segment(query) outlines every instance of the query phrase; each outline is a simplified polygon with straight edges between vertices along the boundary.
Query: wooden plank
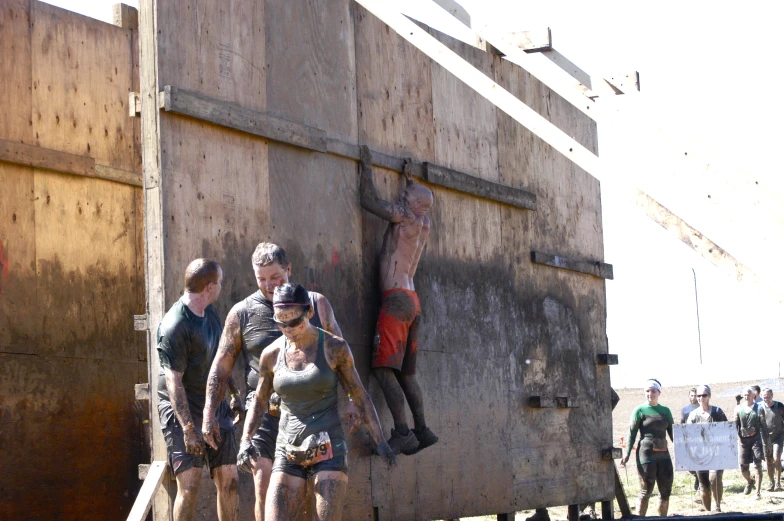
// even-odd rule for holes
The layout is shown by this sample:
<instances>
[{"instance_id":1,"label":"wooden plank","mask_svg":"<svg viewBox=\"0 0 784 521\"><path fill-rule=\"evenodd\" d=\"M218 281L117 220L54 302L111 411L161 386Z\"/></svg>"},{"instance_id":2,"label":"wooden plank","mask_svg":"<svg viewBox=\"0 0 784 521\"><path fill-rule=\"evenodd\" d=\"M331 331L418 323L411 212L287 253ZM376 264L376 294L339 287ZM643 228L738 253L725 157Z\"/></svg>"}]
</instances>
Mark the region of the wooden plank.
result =
<instances>
[{"instance_id":1,"label":"wooden plank","mask_svg":"<svg viewBox=\"0 0 784 521\"><path fill-rule=\"evenodd\" d=\"M126 4L119 3L112 5L113 24L124 29L134 30L138 30L138 10L135 8Z\"/></svg>"},{"instance_id":2,"label":"wooden plank","mask_svg":"<svg viewBox=\"0 0 784 521\"><path fill-rule=\"evenodd\" d=\"M265 66L267 93L267 112L274 116L325 130L329 136L348 142L357 142L357 108L353 24L349 2L330 3L325 0L290 0L286 1L266 0L264 4L265 23L264 27L266 59ZM297 27L297 39L292 41L292 27Z\"/></svg>"},{"instance_id":3,"label":"wooden plank","mask_svg":"<svg viewBox=\"0 0 784 521\"><path fill-rule=\"evenodd\" d=\"M609 280L613 280L613 270L612 265L598 261L585 261L573 259L557 255L549 254L541 252L531 251L531 261L535 263L587 274Z\"/></svg>"},{"instance_id":4,"label":"wooden plank","mask_svg":"<svg viewBox=\"0 0 784 521\"><path fill-rule=\"evenodd\" d=\"M425 168L425 178L429 183L453 189L480 197L500 202L523 209L536 210L536 195L530 192L513 188L472 176L453 170L426 163Z\"/></svg>"},{"instance_id":5,"label":"wooden plank","mask_svg":"<svg viewBox=\"0 0 784 521\"><path fill-rule=\"evenodd\" d=\"M6 0L0 12L0 55L7 57L13 56L13 59L4 59L0 61L0 106L4 107L0 114L0 138L25 143L34 143L35 136L32 126L32 101L30 97L32 66L31 35L30 0Z\"/></svg>"},{"instance_id":6,"label":"wooden plank","mask_svg":"<svg viewBox=\"0 0 784 521\"><path fill-rule=\"evenodd\" d=\"M513 32L508 35L509 40L517 47L528 53L537 52L552 48L552 37L550 28L534 30Z\"/></svg>"},{"instance_id":7,"label":"wooden plank","mask_svg":"<svg viewBox=\"0 0 784 521\"><path fill-rule=\"evenodd\" d=\"M98 163L120 170L134 171L137 165L133 139L133 120L127 117L128 92L132 89L133 58L132 31L77 14L40 2L33 2L32 55L32 126L36 140L31 143L46 148L92 157Z\"/></svg>"},{"instance_id":8,"label":"wooden plank","mask_svg":"<svg viewBox=\"0 0 784 521\"><path fill-rule=\"evenodd\" d=\"M237 104L211 99L196 93L184 91L176 87L166 86L164 90L164 107L166 111L192 117L213 123L220 126L237 130L269 139L326 153L326 133L322 130L295 123L271 116L264 113L243 108Z\"/></svg>"},{"instance_id":9,"label":"wooden plank","mask_svg":"<svg viewBox=\"0 0 784 521\"><path fill-rule=\"evenodd\" d=\"M151 464L146 477L132 509L127 519L129 521L144 521L148 514L152 505L152 500L165 476L168 474L166 461L155 461Z\"/></svg>"},{"instance_id":10,"label":"wooden plank","mask_svg":"<svg viewBox=\"0 0 784 521\"><path fill-rule=\"evenodd\" d=\"M597 364L602 365L618 365L618 354L597 353Z\"/></svg>"},{"instance_id":11,"label":"wooden plank","mask_svg":"<svg viewBox=\"0 0 784 521\"><path fill-rule=\"evenodd\" d=\"M374 160L379 152L399 157L413 157L422 162L433 162L435 127L433 120L433 112L430 59L415 47L393 31L387 30L384 23L360 6L355 4L354 12L357 82L357 98L359 118L359 142L366 144L374 151ZM377 165L399 171L401 166Z\"/></svg>"},{"instance_id":12,"label":"wooden plank","mask_svg":"<svg viewBox=\"0 0 784 521\"><path fill-rule=\"evenodd\" d=\"M613 465L614 473L613 471L614 476L615 498L618 503L622 518L629 519L633 517L623 485L618 474L617 468Z\"/></svg>"}]
</instances>

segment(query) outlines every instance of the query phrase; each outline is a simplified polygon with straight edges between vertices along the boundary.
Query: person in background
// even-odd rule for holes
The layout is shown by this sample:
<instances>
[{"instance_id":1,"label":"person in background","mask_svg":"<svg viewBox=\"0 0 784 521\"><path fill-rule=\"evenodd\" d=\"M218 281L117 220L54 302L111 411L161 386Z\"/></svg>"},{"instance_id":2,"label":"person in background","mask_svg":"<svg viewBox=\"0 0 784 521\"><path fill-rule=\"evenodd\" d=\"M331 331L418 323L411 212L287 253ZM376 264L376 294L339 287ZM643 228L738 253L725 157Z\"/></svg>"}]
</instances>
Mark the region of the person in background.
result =
<instances>
[{"instance_id":1,"label":"person in background","mask_svg":"<svg viewBox=\"0 0 784 521\"><path fill-rule=\"evenodd\" d=\"M756 487L758 500L761 496L762 468L761 464L766 447L767 435L761 424L757 406L754 402L755 392L752 387L748 387L744 392L745 403L738 405L735 410L739 449L739 461L742 475L746 479L747 483L743 493L747 495L754 489L755 481L751 476L749 466L753 461L757 474Z\"/></svg>"},{"instance_id":2,"label":"person in background","mask_svg":"<svg viewBox=\"0 0 784 521\"><path fill-rule=\"evenodd\" d=\"M673 417L669 408L658 403L661 392L661 383L655 379L649 379L644 386L646 402L636 407L631 417L626 453L620 463L624 468L628 461L638 433L639 432L641 436L636 453L636 458L641 487L637 509L637 515L646 516L650 496L655 484L660 492L659 515L663 517L667 516L674 475L673 465L668 449L666 437L673 439Z\"/></svg>"},{"instance_id":3,"label":"person in background","mask_svg":"<svg viewBox=\"0 0 784 521\"><path fill-rule=\"evenodd\" d=\"M689 391L689 404L685 405L681 410L681 414L680 423L682 424L686 423L689 416L691 412L699 407L699 404L697 398L697 389L693 387ZM693 471L689 471L692 476L694 476L694 490L698 490L700 485L697 473Z\"/></svg>"},{"instance_id":4,"label":"person in background","mask_svg":"<svg viewBox=\"0 0 784 521\"><path fill-rule=\"evenodd\" d=\"M721 501L723 493L723 470L713 470L709 471L698 471L697 475L699 482L703 505L707 512L711 510L711 496L713 496L716 512L721 512ZM700 407L692 411L687 419L687 423L692 424L696 423L719 422L724 422L728 421L726 415L722 409L718 407L710 405L711 391L709 385L700 385L697 389L697 397L700 403Z\"/></svg>"},{"instance_id":5,"label":"person in background","mask_svg":"<svg viewBox=\"0 0 784 521\"><path fill-rule=\"evenodd\" d=\"M754 390L754 403L756 404L760 403L764 400L761 396L761 389L759 385L754 385L750 387Z\"/></svg>"},{"instance_id":6,"label":"person in background","mask_svg":"<svg viewBox=\"0 0 784 521\"><path fill-rule=\"evenodd\" d=\"M784 442L784 404L773 400L773 392L771 388L765 388L762 393L763 402L756 404L763 430L767 431L768 436L770 441L767 445L767 450L765 454L770 485L767 491L781 490L781 463L782 445Z\"/></svg>"}]
</instances>

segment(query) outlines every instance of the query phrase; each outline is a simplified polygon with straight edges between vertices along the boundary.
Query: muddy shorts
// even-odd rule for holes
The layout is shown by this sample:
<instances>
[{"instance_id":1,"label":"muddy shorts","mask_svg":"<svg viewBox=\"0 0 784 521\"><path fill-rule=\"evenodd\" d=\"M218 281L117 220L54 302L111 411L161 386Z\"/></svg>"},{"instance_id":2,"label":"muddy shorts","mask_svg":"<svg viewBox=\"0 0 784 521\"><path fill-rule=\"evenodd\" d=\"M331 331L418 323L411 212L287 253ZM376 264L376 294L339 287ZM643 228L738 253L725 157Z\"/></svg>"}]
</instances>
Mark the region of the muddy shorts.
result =
<instances>
[{"instance_id":1,"label":"muddy shorts","mask_svg":"<svg viewBox=\"0 0 784 521\"><path fill-rule=\"evenodd\" d=\"M260 456L267 459L274 460L275 456L276 441L278 433L279 421L280 418L273 416L266 412L263 417L262 422L259 428L250 441L259 452ZM246 398L246 410L249 410L250 405L255 398L255 391L250 391Z\"/></svg>"},{"instance_id":2,"label":"muddy shorts","mask_svg":"<svg viewBox=\"0 0 784 521\"><path fill-rule=\"evenodd\" d=\"M186 453L183 430L169 403L161 402L159 409L162 429L167 447L168 461L175 476L191 468L202 468L207 460L211 476L213 469L225 465L235 465L238 451L234 435L234 428L232 416L228 403L224 401L217 407L216 416L220 429L221 442L217 451L205 443L205 455L200 457ZM201 418L199 418L196 428L201 429Z\"/></svg>"},{"instance_id":3,"label":"muddy shorts","mask_svg":"<svg viewBox=\"0 0 784 521\"><path fill-rule=\"evenodd\" d=\"M371 367L375 368L386 367L397 370L404 374L413 375L416 371L416 360L418 332L421 316L420 304L416 292L404 289L392 289L382 293L382 304L377 323L377 333L373 351Z\"/></svg>"},{"instance_id":4,"label":"muddy shorts","mask_svg":"<svg viewBox=\"0 0 784 521\"><path fill-rule=\"evenodd\" d=\"M761 437L758 432L758 435L746 437L739 437L739 463L743 466L749 466L753 461L755 467L759 468L763 459L765 459L763 452Z\"/></svg>"},{"instance_id":5,"label":"muddy shorts","mask_svg":"<svg viewBox=\"0 0 784 521\"><path fill-rule=\"evenodd\" d=\"M303 466L289 462L284 453L280 452L276 455L271 472L278 471L307 480L315 474L321 471L339 471L347 474L347 455L336 456L328 460L324 461L308 466Z\"/></svg>"},{"instance_id":6,"label":"muddy shorts","mask_svg":"<svg viewBox=\"0 0 784 521\"><path fill-rule=\"evenodd\" d=\"M671 459L667 459L645 463L640 463L638 458L637 467L641 486L640 497L645 497L650 496L655 485L657 486L662 500L665 501L670 498L674 477L674 471Z\"/></svg>"},{"instance_id":7,"label":"muddy shorts","mask_svg":"<svg viewBox=\"0 0 784 521\"><path fill-rule=\"evenodd\" d=\"M782 455L782 450L784 447L784 435L776 438L771 438L770 443L770 448L771 456L774 461L780 459Z\"/></svg>"}]
</instances>

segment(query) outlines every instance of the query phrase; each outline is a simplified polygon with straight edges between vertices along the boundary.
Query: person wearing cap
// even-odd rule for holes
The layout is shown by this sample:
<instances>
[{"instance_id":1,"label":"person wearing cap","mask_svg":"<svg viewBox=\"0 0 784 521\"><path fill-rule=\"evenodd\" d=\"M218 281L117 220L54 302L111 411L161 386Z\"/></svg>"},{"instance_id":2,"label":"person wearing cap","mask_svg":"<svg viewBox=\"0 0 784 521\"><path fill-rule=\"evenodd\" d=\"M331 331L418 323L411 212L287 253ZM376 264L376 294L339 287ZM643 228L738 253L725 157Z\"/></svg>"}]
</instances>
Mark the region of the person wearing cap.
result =
<instances>
[{"instance_id":1,"label":"person wearing cap","mask_svg":"<svg viewBox=\"0 0 784 521\"><path fill-rule=\"evenodd\" d=\"M649 499L655 485L657 485L660 494L659 515L663 517L667 516L674 475L673 465L668 449L666 437L673 439L673 420L671 409L658 403L662 388L660 382L655 379L648 379L644 386L646 402L636 407L631 417L626 453L621 460L621 466L626 466L639 431L640 439L636 453L637 468L641 486L636 515L645 516L647 512Z\"/></svg>"},{"instance_id":2,"label":"person wearing cap","mask_svg":"<svg viewBox=\"0 0 784 521\"><path fill-rule=\"evenodd\" d=\"M395 454L384 439L376 410L357 373L350 348L344 340L314 326L310 321L314 312L307 290L299 284L283 284L275 289L273 298L274 318L283 335L263 350L259 364L259 379L254 398L250 405L237 459L239 469L249 471L259 454L252 441L267 407L269 397L273 390L281 397L281 414L273 466L265 506L265 520L270 521L288 521L297 518L306 493L306 484L311 477L316 500L315 517L321 521L338 521L341 517L347 482L347 447L337 407L337 388L339 380L351 394L376 446L376 452L391 466L395 464Z\"/></svg>"},{"instance_id":3,"label":"person wearing cap","mask_svg":"<svg viewBox=\"0 0 784 521\"><path fill-rule=\"evenodd\" d=\"M222 326L220 318L213 305L221 292L223 273L217 262L207 259L196 259L186 267L184 279L184 293L166 313L157 329L157 348L161 368L158 384L158 411L167 449L168 461L177 483L177 492L173 507L174 521L194 520L204 464L207 464L217 489L217 504L218 518L222 521L239 519L238 478L236 463L236 448L231 409L221 394L210 415L220 432L222 441L214 447L206 447L197 425L201 425L207 380L212 361L218 349ZM230 379L228 385L233 396L238 390ZM233 406L238 400L232 399Z\"/></svg>"},{"instance_id":4,"label":"person wearing cap","mask_svg":"<svg viewBox=\"0 0 784 521\"><path fill-rule=\"evenodd\" d=\"M770 485L767 491L781 490L781 464L782 446L784 443L784 404L773 400L773 390L770 388L765 388L762 392L763 402L756 404L763 430L767 432L769 440L765 454L770 482Z\"/></svg>"},{"instance_id":5,"label":"person wearing cap","mask_svg":"<svg viewBox=\"0 0 784 521\"><path fill-rule=\"evenodd\" d=\"M275 288L290 281L291 266L284 248L272 243L262 242L256 247L251 259L258 290L232 307L227 317L221 340L221 347L211 367L202 429L205 441L210 446L215 447L222 441L217 426L210 419L222 393L222 388L229 377L236 361L240 356L244 357L247 392L245 400L247 408L254 399L255 389L258 383L260 357L263 350L283 334L274 321L274 313L272 301ZM256 501L254 509L256 521L264 521L265 500L273 464L279 419L277 415L278 408L272 402L251 442L261 456L253 462L253 476ZM337 337L342 337L342 333L334 315L332 307L326 297L316 292L308 292L313 314L309 321L316 327L321 328ZM345 411L346 419L352 430L357 428L358 416L349 393L349 400ZM303 510L303 519L309 513Z\"/></svg>"},{"instance_id":6,"label":"person wearing cap","mask_svg":"<svg viewBox=\"0 0 784 521\"><path fill-rule=\"evenodd\" d=\"M699 401L700 406L692 411L689 415L686 422L690 424L712 422L724 422L728 421L727 417L723 410L719 407L710 405L711 391L709 385L700 385L696 390L696 396ZM716 512L721 512L721 501L723 494L723 470L713 470L711 471L698 471L697 475L700 485L703 506L707 511L711 511L711 495L714 499L715 507Z\"/></svg>"},{"instance_id":7,"label":"person wearing cap","mask_svg":"<svg viewBox=\"0 0 784 521\"><path fill-rule=\"evenodd\" d=\"M743 493L749 495L755 487L755 480L751 477L749 466L753 461L757 475L756 484L756 497L761 499L762 467L761 463L767 446L767 432L762 428L758 411L758 407L755 403L755 391L751 386L744 390L743 396L745 401L736 407L735 411L739 450L739 461L742 474L747 483Z\"/></svg>"}]
</instances>

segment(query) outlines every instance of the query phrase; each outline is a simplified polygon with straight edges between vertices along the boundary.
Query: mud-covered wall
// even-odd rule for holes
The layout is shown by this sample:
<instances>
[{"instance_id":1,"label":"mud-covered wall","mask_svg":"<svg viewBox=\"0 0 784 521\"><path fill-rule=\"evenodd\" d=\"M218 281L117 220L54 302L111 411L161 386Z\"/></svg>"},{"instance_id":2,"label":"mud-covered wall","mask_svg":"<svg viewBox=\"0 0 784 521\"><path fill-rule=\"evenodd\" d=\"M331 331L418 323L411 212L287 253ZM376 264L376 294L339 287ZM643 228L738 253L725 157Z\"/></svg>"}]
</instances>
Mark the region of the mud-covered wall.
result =
<instances>
[{"instance_id":1,"label":"mud-covered wall","mask_svg":"<svg viewBox=\"0 0 784 521\"><path fill-rule=\"evenodd\" d=\"M455 518L612 498L612 463L600 461L601 450L612 444L608 369L596 365L596 353L606 352L604 280L531 263L532 249L590 261L603 261L600 184L431 61L354 2L314 0L240 0L203 4L190 0L144 1L158 24L139 27L157 57L156 91L170 85L211 99L323 130L328 140L367 145L374 151L438 165L537 194L537 210L525 210L436 186L431 238L415 278L425 318L418 365L430 425L442 441L414 457L403 457L391 473L372 456L370 438L364 431L352 436L345 519L396 520ZM147 213L148 230L160 229L160 271L166 308L180 296L183 269L192 258L208 255L223 263L225 278L219 309L224 316L233 304L256 289L249 259L257 242L271 240L287 248L293 263L293 279L328 296L388 432L392 424L382 394L368 378L371 343L379 301L376 270L384 223L359 208L357 163L350 159L296 147L161 110L150 121L150 138L160 142L160 161L148 164L159 212ZM592 151L597 150L596 125L517 66L431 31L436 36ZM527 404L530 395L573 397L580 407L560 409L531 409ZM404 183L396 172L375 168L376 183L385 198L394 199ZM214 489L205 471L199 513L202 519L215 518ZM252 518L252 490L248 476L241 477L242 518Z\"/></svg>"},{"instance_id":2,"label":"mud-covered wall","mask_svg":"<svg viewBox=\"0 0 784 521\"><path fill-rule=\"evenodd\" d=\"M134 384L147 381L144 338L133 330L133 314L144 313L143 222L140 187L74 174L74 165L96 165L127 174L141 174L138 122L128 116L127 101L135 81L133 32L35 1L9 0L0 5L0 134L3 153L0 162L0 412L0 519L120 519L127 515L139 486L137 467L145 450L141 441L140 423L134 408ZM84 175L96 172L94 166L82 169ZM9 156L8 149L25 152ZM47 163L47 169L29 165Z\"/></svg>"}]
</instances>

